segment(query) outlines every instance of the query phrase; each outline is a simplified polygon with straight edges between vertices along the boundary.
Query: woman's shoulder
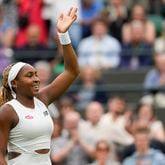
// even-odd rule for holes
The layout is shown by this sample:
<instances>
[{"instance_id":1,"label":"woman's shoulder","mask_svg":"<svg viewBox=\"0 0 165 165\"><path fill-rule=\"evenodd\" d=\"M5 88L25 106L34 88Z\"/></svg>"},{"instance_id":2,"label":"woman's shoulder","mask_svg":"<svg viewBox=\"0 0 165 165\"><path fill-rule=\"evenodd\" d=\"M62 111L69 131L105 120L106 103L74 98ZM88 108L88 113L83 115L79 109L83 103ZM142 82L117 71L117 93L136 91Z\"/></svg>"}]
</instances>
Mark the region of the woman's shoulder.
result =
<instances>
[{"instance_id":1,"label":"woman's shoulder","mask_svg":"<svg viewBox=\"0 0 165 165\"><path fill-rule=\"evenodd\" d=\"M8 124L6 123L12 123L16 121L17 120L17 116L14 110L13 111L13 107L9 104L5 104L1 106L0 109L0 122L1 124L0 125L4 123Z\"/></svg>"}]
</instances>

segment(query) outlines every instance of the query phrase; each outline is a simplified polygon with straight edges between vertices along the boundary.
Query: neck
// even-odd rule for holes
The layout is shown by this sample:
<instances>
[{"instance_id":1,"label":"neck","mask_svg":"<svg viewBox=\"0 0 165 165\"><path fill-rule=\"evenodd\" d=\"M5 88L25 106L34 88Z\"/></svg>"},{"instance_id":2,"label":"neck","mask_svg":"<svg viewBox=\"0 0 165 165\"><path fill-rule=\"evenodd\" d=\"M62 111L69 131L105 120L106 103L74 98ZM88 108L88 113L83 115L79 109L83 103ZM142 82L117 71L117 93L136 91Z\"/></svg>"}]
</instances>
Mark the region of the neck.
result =
<instances>
[{"instance_id":1,"label":"neck","mask_svg":"<svg viewBox=\"0 0 165 165\"><path fill-rule=\"evenodd\" d=\"M115 113L111 113L112 115L113 120L116 120L118 117L119 116Z\"/></svg>"},{"instance_id":2,"label":"neck","mask_svg":"<svg viewBox=\"0 0 165 165\"><path fill-rule=\"evenodd\" d=\"M34 108L34 98L32 97L33 98L29 98L21 97L17 96L16 100L17 100L23 105L29 108Z\"/></svg>"},{"instance_id":3,"label":"neck","mask_svg":"<svg viewBox=\"0 0 165 165\"><path fill-rule=\"evenodd\" d=\"M147 149L143 150L138 151L139 156L140 155L144 155L147 154L149 150Z\"/></svg>"}]
</instances>

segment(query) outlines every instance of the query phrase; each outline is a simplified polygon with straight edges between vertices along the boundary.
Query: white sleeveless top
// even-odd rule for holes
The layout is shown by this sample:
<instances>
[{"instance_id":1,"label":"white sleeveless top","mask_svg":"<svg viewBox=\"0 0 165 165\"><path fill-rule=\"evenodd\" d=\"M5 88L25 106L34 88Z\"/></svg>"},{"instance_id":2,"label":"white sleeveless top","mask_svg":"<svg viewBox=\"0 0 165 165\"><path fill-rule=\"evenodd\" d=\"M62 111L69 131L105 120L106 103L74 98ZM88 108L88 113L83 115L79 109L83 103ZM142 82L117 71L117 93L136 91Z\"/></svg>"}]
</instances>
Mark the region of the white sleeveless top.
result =
<instances>
[{"instance_id":1,"label":"white sleeveless top","mask_svg":"<svg viewBox=\"0 0 165 165\"><path fill-rule=\"evenodd\" d=\"M15 99L12 100L6 103L7 104L11 105L17 114L19 119L18 124L10 131L9 138L8 150L9 152L13 151L18 152L23 152L34 153L35 150L44 149L50 149L51 136L53 131L53 123L47 108L39 99L35 98L34 99L35 107L34 109L26 107L19 102Z\"/></svg>"}]
</instances>

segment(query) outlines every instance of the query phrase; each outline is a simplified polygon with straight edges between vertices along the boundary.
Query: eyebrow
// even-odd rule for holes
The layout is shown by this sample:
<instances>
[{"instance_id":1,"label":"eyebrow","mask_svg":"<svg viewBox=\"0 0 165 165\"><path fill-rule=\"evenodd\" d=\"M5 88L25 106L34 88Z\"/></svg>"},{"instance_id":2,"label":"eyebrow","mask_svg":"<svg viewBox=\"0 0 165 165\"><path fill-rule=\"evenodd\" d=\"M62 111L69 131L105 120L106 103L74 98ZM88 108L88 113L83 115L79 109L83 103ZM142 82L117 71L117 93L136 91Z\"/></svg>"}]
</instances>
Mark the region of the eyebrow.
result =
<instances>
[{"instance_id":1,"label":"eyebrow","mask_svg":"<svg viewBox=\"0 0 165 165\"><path fill-rule=\"evenodd\" d=\"M34 74L39 73L35 70L33 71L28 71L25 73L23 74L26 75L30 73L31 74L36 73Z\"/></svg>"}]
</instances>

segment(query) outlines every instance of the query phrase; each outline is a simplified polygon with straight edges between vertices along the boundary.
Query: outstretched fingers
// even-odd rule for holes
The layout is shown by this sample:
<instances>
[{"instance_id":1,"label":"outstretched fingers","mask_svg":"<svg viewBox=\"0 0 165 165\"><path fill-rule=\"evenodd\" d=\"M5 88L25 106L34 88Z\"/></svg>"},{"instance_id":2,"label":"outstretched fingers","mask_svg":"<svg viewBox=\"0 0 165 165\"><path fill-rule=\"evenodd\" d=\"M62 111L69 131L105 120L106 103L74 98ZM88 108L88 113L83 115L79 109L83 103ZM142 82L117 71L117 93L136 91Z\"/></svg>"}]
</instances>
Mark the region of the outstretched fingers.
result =
<instances>
[{"instance_id":1,"label":"outstretched fingers","mask_svg":"<svg viewBox=\"0 0 165 165\"><path fill-rule=\"evenodd\" d=\"M68 17L69 16L73 19L77 18L77 9L78 11L77 7L71 7L68 13Z\"/></svg>"}]
</instances>

